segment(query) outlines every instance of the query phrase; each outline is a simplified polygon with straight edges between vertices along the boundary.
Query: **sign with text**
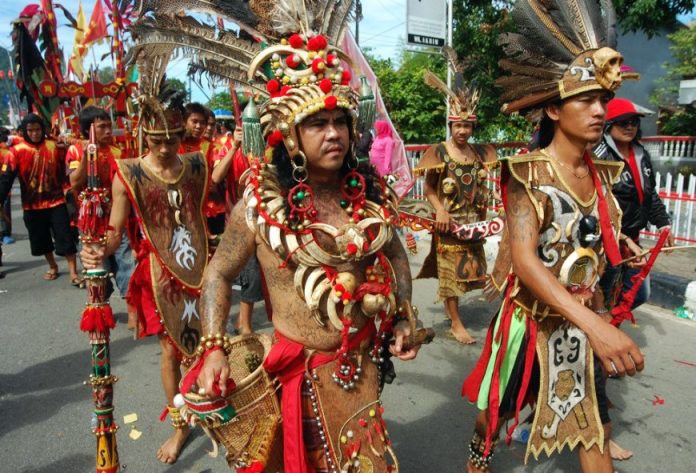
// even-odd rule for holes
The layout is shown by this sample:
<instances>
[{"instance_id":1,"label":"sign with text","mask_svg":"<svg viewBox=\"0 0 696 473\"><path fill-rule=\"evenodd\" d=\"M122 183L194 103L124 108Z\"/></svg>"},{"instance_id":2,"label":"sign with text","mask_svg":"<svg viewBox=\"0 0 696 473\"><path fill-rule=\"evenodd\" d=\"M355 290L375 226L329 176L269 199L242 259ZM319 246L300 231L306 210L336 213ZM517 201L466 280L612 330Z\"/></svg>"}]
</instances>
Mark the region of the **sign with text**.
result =
<instances>
[{"instance_id":1,"label":"sign with text","mask_svg":"<svg viewBox=\"0 0 696 473\"><path fill-rule=\"evenodd\" d=\"M446 0L407 0L407 43L410 45L422 46L441 47L445 45L447 30L446 23L447 23Z\"/></svg>"}]
</instances>

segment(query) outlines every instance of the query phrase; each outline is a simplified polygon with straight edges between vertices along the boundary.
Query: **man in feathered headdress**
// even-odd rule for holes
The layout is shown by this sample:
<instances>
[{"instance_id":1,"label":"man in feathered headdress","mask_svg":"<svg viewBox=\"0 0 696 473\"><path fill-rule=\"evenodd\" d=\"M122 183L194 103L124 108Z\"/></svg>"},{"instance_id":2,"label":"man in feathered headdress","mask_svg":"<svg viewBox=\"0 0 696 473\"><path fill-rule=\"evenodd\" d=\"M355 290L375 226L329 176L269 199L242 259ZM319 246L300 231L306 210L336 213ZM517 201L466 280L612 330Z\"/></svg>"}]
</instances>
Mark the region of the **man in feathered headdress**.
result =
<instances>
[{"instance_id":1,"label":"man in feathered headdress","mask_svg":"<svg viewBox=\"0 0 696 473\"><path fill-rule=\"evenodd\" d=\"M163 92L159 98L141 95L141 125L148 151L142 158L114 160L118 178L113 179L112 192L113 201L105 246L97 248L86 244L81 254L83 263L87 269L101 266L103 259L119 249L123 231L127 229L132 246L136 253L136 266L129 285L127 301L138 309L138 336L159 336L161 351L161 376L167 403L162 419L168 414L175 430L156 453L159 460L170 464L176 461L189 433L189 427L173 404L181 376L180 366L192 358L201 338L201 324L198 307L203 275L208 259L208 242L203 211L208 178L205 159L200 153L178 154L184 132L182 97L174 92Z\"/></svg>"},{"instance_id":2,"label":"man in feathered headdress","mask_svg":"<svg viewBox=\"0 0 696 473\"><path fill-rule=\"evenodd\" d=\"M490 193L485 184L489 167L498 163L493 145L470 144L477 123L476 108L479 100L478 91L473 87L466 87L463 81L462 68L453 49L445 47L445 54L456 72L454 86L452 90L430 71L425 72L425 83L446 94L449 105L448 125L451 138L428 149L414 170L414 174L425 176L425 195L435 211L436 219L436 231L432 236L431 250L417 278L437 277L438 281L438 300L444 301L446 315L453 322L449 334L462 344L474 344L475 340L464 327L459 314L459 297L469 291L483 287L487 279L487 268L483 240L464 242L451 234L452 224L467 224L485 220Z\"/></svg>"},{"instance_id":3,"label":"man in feathered headdress","mask_svg":"<svg viewBox=\"0 0 696 473\"><path fill-rule=\"evenodd\" d=\"M356 126L359 117L358 97L348 84L350 59L335 46L343 32L353 1L266 1L240 2L238 12L221 11L225 17L239 23L244 32L238 39L224 36L218 50L237 59L225 65L228 77L235 77L234 67L263 88L268 98L257 113L253 99L245 109L243 146L254 163L245 178L244 200L232 211L221 242L207 270L202 294L204 335L200 349L202 370L198 378L199 391L214 399L230 394L227 352L234 349L225 333L230 303L231 282L255 252L267 279L272 306L275 343L262 366L280 381L284 471L399 471L382 415L383 409L379 400L380 382L394 377L389 353L402 359L415 358L418 347L415 314L411 303L411 280L407 256L391 225L398 214L394 194L367 164L360 164L355 154ZM246 453L227 457L237 471L261 471L278 451ZM267 441L263 412L250 413L257 427L245 449ZM187 23L192 21L180 15L176 21ZM260 42L248 40L250 30Z\"/></svg>"},{"instance_id":4,"label":"man in feathered headdress","mask_svg":"<svg viewBox=\"0 0 696 473\"><path fill-rule=\"evenodd\" d=\"M522 407L535 399L534 420L527 447L527 457L578 447L582 472L613 472L608 446L610 429L604 374L634 375L644 367L643 355L633 341L602 318L606 310L597 282L608 260L614 264L621 259L617 243L620 227L620 211L611 191L621 172L621 163L594 161L586 149L601 138L608 101L621 83L621 55L612 48L614 40L611 2L603 2L604 18L595 0L550 1L518 0L511 14L519 32L505 34L499 39L507 55L500 65L511 74L499 79L505 111L542 114L537 151L512 158L503 166L502 186L507 222L492 280L504 295L502 306L489 331L482 356L463 386L463 394L481 409L470 448L468 472L487 472L502 422L514 418L508 433L508 442Z\"/></svg>"}]
</instances>

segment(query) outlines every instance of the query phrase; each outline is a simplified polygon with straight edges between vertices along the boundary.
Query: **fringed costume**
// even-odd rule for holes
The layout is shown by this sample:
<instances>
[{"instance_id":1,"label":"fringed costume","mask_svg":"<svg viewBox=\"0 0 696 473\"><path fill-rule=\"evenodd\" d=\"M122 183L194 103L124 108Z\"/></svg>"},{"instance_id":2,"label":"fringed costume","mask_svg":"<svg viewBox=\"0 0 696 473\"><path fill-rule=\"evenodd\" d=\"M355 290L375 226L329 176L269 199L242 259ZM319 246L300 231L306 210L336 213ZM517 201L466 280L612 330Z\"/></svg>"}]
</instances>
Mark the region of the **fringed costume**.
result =
<instances>
[{"instance_id":1,"label":"fringed costume","mask_svg":"<svg viewBox=\"0 0 696 473\"><path fill-rule=\"evenodd\" d=\"M452 141L435 144L427 150L413 171L415 176L424 176L429 186L437 192L437 199L451 217L453 225L469 224L485 220L490 193L485 184L489 166L495 163L486 163L487 146L479 145L468 145L472 155L464 162L452 156L452 150L457 147ZM464 241L449 231L445 232L433 232L430 251L417 278L438 278L438 301L458 297L471 290L483 288L487 277L487 268L484 247L485 240ZM479 90L465 85L463 77L463 67L452 48L446 47L443 52L455 72L453 87L449 87L433 73L425 70L425 83L444 94L449 104L448 123L469 122L474 128L478 119L475 113L479 99Z\"/></svg>"},{"instance_id":2,"label":"fringed costume","mask_svg":"<svg viewBox=\"0 0 696 473\"><path fill-rule=\"evenodd\" d=\"M437 190L437 196L456 224L467 224L485 220L490 191L483 183L488 175L483 157L484 147L474 146L476 157L471 163L465 164L451 158L447 150L446 143L441 143L431 147L425 154L414 171L416 175L420 174L432 182L431 186ZM487 268L484 247L485 240L465 242L448 232L444 233L434 232L432 238L431 249L417 278L426 278L437 277L439 282L438 295L439 302L451 297L458 297L471 290L482 288L487 278Z\"/></svg>"},{"instance_id":3,"label":"fringed costume","mask_svg":"<svg viewBox=\"0 0 696 473\"><path fill-rule=\"evenodd\" d=\"M476 432L471 443L469 462L485 472L489 465L500 419L515 417L508 431L508 442L524 405L534 402L534 418L525 458L559 452L565 447L604 448L604 424L609 422L603 376L585 333L535 298L512 271L509 227L505 228L492 280L504 296L500 311L491 324L481 358L463 385L462 394L481 409L488 409L488 430L484 436ZM606 45L614 44L613 11L610 2L603 2L604 18L598 4L592 0L555 1L519 0L511 13L520 33L506 33L499 38L507 55L500 65L511 74L496 81L502 88L503 111L527 114L540 110L546 104L591 91L615 91L621 84L621 55ZM533 206L539 230L536 254L542 263L580 303L593 308L597 282L608 257L613 261L619 258L617 240L622 212L612 194L612 187L620 176L622 164L595 160L586 152L584 160L594 184L594 193L588 201L583 200L571 190L559 170L558 161L542 149L511 158L503 165L502 180L503 202L508 211L507 189L513 181L523 187Z\"/></svg>"},{"instance_id":4,"label":"fringed costume","mask_svg":"<svg viewBox=\"0 0 696 473\"><path fill-rule=\"evenodd\" d=\"M536 415L527 452L537 457L542 451L549 455L567 445L572 449L580 442L586 448L603 444L602 424L609 421L605 406L600 413L595 392L596 372L592 352L584 333L534 298L513 273L508 232L505 228L492 277L494 284L504 295L503 304L489 331L481 358L464 384L463 394L480 409L491 409L491 423L501 415L519 415L520 408L532 401L536 401ZM558 171L553 159L541 152L512 157L504 167L504 191L510 178L524 186L534 206L540 230L538 253L543 263L576 298L589 306L593 298L597 281L606 263L601 236L600 221L603 217L599 206L606 205L613 238L618 234L621 212L611 192L611 187L617 180L623 166L608 162L596 162L593 174L599 189L589 201L584 202L568 188Z\"/></svg>"}]
</instances>

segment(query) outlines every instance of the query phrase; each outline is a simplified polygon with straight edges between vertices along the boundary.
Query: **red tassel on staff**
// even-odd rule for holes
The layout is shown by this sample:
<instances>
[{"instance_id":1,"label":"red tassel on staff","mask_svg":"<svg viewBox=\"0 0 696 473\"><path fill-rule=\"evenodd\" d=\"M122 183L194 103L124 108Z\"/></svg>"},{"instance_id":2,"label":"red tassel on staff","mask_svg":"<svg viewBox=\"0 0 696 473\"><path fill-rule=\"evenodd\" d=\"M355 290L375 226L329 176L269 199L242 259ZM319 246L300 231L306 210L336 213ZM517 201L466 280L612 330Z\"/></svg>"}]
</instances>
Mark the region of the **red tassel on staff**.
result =
<instances>
[{"instance_id":1,"label":"red tassel on staff","mask_svg":"<svg viewBox=\"0 0 696 473\"><path fill-rule=\"evenodd\" d=\"M611 310L612 319L611 324L617 327L625 320L630 320L635 326L635 318L631 310L638 292L647 276L666 241L671 229L666 228L662 230L657 243L651 251L650 256L647 262L642 268L640 272L631 277L631 288L623 294L621 302Z\"/></svg>"},{"instance_id":2,"label":"red tassel on staff","mask_svg":"<svg viewBox=\"0 0 696 473\"><path fill-rule=\"evenodd\" d=\"M112 309L109 305L101 305L97 306L87 306L83 312L80 324L80 330L86 332L91 332L106 333L115 327L115 322Z\"/></svg>"},{"instance_id":3,"label":"red tassel on staff","mask_svg":"<svg viewBox=\"0 0 696 473\"><path fill-rule=\"evenodd\" d=\"M93 237L99 235L105 235L108 228L108 220L106 217L106 211L104 197L99 191L87 190L83 194L81 199L78 222L78 229L82 234L89 235Z\"/></svg>"}]
</instances>

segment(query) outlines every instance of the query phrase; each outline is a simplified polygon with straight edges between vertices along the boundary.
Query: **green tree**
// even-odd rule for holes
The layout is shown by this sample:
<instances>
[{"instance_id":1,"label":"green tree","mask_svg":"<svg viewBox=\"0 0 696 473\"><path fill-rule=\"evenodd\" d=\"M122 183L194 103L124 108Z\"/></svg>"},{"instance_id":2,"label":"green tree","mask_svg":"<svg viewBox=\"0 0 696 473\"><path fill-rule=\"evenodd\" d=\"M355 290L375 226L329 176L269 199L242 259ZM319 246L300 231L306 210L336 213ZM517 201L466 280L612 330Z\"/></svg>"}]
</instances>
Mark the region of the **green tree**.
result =
<instances>
[{"instance_id":1,"label":"green tree","mask_svg":"<svg viewBox=\"0 0 696 473\"><path fill-rule=\"evenodd\" d=\"M423 78L424 71L428 69L444 78L446 69L444 59L439 55L411 52L403 50L398 68L391 59L380 59L373 57L368 50L366 56L378 79L380 88L385 105L396 128L405 143L433 143L445 138L445 114L446 108L444 98L440 93L425 85Z\"/></svg>"},{"instance_id":2,"label":"green tree","mask_svg":"<svg viewBox=\"0 0 696 473\"><path fill-rule=\"evenodd\" d=\"M696 128L696 109L693 104L682 107L678 106L678 93L680 80L696 79L696 22L687 27L679 30L668 36L671 43L670 49L675 60L662 66L667 70L667 75L659 81L661 86L655 92L651 98L652 102L663 109L660 119L660 125L661 133L671 135L693 135Z\"/></svg>"},{"instance_id":3,"label":"green tree","mask_svg":"<svg viewBox=\"0 0 696 473\"><path fill-rule=\"evenodd\" d=\"M233 111L233 106L231 97L230 92L223 92L215 93L211 98L206 105L209 109L213 110L222 109L230 111Z\"/></svg>"},{"instance_id":4,"label":"green tree","mask_svg":"<svg viewBox=\"0 0 696 473\"><path fill-rule=\"evenodd\" d=\"M189 95L189 91L185 83L182 81L178 79L174 78L165 78L165 86L173 89L177 91L182 91Z\"/></svg>"},{"instance_id":5,"label":"green tree","mask_svg":"<svg viewBox=\"0 0 696 473\"><path fill-rule=\"evenodd\" d=\"M511 29L512 25L508 18L508 10L514 2L506 1L463 0L455 3L453 14L455 23L453 34L453 45L460 59L466 58L467 68L464 74L467 81L477 86L481 92L477 112L479 123L476 134L478 141L524 141L528 139L531 129L529 122L516 115L511 116L501 113L498 97L501 91L495 86L495 79L505 74L498 66L498 62L503 56L503 52L497 43L498 35Z\"/></svg>"},{"instance_id":6,"label":"green tree","mask_svg":"<svg viewBox=\"0 0 696 473\"><path fill-rule=\"evenodd\" d=\"M695 5L695 0L613 0L620 26L623 31L630 31L634 32L640 30L651 36L668 26L674 26L677 22L677 16L690 13L693 9Z\"/></svg>"}]
</instances>

